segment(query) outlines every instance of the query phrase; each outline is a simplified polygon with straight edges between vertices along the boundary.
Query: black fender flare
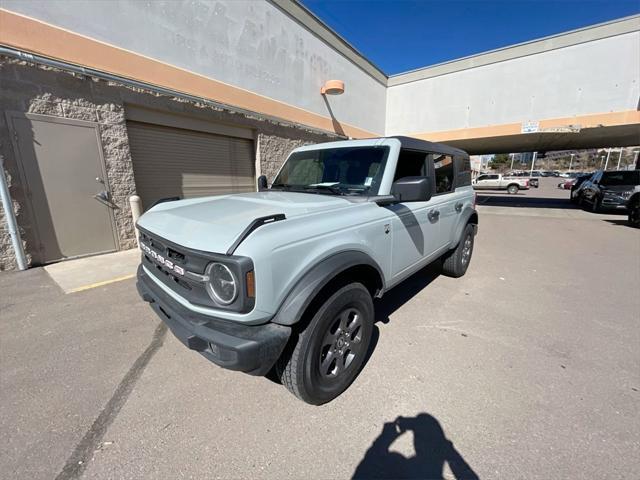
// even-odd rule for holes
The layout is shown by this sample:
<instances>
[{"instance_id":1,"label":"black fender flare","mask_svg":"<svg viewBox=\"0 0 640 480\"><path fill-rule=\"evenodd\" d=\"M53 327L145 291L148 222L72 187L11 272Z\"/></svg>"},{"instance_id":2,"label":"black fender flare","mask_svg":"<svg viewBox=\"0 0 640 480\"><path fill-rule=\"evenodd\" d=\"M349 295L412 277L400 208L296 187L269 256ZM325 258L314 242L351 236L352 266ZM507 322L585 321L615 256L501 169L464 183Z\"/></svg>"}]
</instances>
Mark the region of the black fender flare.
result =
<instances>
[{"instance_id":1,"label":"black fender flare","mask_svg":"<svg viewBox=\"0 0 640 480\"><path fill-rule=\"evenodd\" d=\"M365 253L355 250L350 250L334 254L318 262L306 272L287 294L278 311L271 321L277 324L290 326L298 322L309 305L321 290L336 276L350 268L363 265L374 268L378 273L381 292L384 288L384 276L378 263Z\"/></svg>"},{"instance_id":2,"label":"black fender flare","mask_svg":"<svg viewBox=\"0 0 640 480\"><path fill-rule=\"evenodd\" d=\"M466 207L462 213L461 213L453 238L454 243L451 248L455 248L458 244L462 236L465 226L471 221L474 225L474 235L477 234L478 224L478 215L476 210L470 207Z\"/></svg>"}]
</instances>

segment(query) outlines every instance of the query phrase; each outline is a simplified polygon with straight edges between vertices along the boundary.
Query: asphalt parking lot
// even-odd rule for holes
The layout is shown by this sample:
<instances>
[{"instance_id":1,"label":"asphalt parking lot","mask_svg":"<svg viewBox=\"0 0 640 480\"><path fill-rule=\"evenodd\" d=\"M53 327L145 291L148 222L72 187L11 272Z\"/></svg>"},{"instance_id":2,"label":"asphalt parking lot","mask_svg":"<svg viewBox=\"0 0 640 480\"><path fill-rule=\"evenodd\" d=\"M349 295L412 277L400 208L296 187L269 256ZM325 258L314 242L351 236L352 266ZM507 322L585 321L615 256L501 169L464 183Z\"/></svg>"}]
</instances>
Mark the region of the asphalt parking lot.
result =
<instances>
[{"instance_id":1,"label":"asphalt parking lot","mask_svg":"<svg viewBox=\"0 0 640 480\"><path fill-rule=\"evenodd\" d=\"M377 305L376 341L368 363L353 385L337 400L318 408L300 402L272 381L221 370L185 348L165 330L135 292L133 279L65 295L43 269L0 274L0 430L2 434L0 470L5 478L116 479L137 478L348 478L355 477L412 478L638 478L640 457L640 232L626 226L622 215L591 214L569 206L566 193L555 189L558 179L543 179L540 189L511 196L497 192L480 194L480 228L470 269L462 279L445 278L430 266L387 294Z\"/></svg>"}]
</instances>

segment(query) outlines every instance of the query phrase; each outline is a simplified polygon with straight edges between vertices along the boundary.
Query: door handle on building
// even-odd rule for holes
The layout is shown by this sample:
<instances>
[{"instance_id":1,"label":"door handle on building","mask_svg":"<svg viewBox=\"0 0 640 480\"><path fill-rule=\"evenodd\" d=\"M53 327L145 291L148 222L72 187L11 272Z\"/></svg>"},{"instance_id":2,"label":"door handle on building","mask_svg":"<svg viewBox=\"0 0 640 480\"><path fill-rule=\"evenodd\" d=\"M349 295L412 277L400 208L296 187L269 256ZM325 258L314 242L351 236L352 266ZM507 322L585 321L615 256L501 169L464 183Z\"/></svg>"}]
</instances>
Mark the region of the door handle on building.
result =
<instances>
[{"instance_id":1,"label":"door handle on building","mask_svg":"<svg viewBox=\"0 0 640 480\"><path fill-rule=\"evenodd\" d=\"M119 208L116 204L115 205L111 199L110 194L108 191L104 190L99 193L95 195L93 195L94 200L95 199L106 206L113 209L117 209Z\"/></svg>"}]
</instances>

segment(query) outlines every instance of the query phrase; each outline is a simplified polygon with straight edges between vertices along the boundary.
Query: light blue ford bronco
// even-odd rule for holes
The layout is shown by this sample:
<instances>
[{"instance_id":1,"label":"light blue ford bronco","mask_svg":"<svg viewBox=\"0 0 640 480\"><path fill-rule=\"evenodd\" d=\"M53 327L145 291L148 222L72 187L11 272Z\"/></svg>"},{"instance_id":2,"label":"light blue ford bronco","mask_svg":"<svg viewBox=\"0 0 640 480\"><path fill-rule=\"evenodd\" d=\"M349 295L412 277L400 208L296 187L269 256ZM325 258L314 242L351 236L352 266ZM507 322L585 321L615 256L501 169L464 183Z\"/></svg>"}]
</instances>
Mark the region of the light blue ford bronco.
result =
<instances>
[{"instance_id":1,"label":"light blue ford bronco","mask_svg":"<svg viewBox=\"0 0 640 480\"><path fill-rule=\"evenodd\" d=\"M293 150L269 188L266 177L258 178L258 192L179 200L161 201L138 219L142 257L136 288L183 344L220 366L257 375L275 374L287 389L304 401L316 405L330 401L344 391L356 377L368 352L375 318L373 301L431 262L440 261L444 275L462 277L469 266L478 222L468 154L445 145L403 137L342 141L303 147Z\"/></svg>"}]
</instances>

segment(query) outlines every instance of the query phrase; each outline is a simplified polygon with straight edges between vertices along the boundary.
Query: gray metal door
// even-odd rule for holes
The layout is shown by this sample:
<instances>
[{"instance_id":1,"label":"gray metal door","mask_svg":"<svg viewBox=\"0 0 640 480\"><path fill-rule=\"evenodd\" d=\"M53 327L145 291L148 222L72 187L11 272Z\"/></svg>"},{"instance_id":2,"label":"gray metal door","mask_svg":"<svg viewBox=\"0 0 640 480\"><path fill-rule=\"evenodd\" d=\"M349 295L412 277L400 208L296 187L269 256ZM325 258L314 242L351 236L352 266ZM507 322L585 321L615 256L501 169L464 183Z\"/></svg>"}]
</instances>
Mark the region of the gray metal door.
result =
<instances>
[{"instance_id":1,"label":"gray metal door","mask_svg":"<svg viewBox=\"0 0 640 480\"><path fill-rule=\"evenodd\" d=\"M113 251L117 249L104 166L97 128L97 124L38 115L9 113L14 135L14 143L29 201L38 241L34 263L46 263L67 258Z\"/></svg>"},{"instance_id":2,"label":"gray metal door","mask_svg":"<svg viewBox=\"0 0 640 480\"><path fill-rule=\"evenodd\" d=\"M175 196L186 198L240 192L255 191L255 166L253 141L248 139L191 130L132 121L128 121L127 126L137 192L146 208L158 199Z\"/></svg>"}]
</instances>

